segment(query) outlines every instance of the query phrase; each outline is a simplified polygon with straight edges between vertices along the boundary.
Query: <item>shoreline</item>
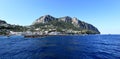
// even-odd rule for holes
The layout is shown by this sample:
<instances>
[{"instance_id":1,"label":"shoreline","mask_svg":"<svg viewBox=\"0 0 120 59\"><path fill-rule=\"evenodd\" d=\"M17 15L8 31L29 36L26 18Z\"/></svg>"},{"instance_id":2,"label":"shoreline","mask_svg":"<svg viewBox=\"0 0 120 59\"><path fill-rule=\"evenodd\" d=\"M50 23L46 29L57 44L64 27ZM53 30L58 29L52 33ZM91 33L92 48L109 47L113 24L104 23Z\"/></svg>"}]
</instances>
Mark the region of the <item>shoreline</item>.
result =
<instances>
[{"instance_id":1,"label":"shoreline","mask_svg":"<svg viewBox=\"0 0 120 59\"><path fill-rule=\"evenodd\" d=\"M38 38L51 36L80 36L93 35L101 35L99 34L62 34L58 35L0 35L0 37L3 36L9 37L16 36L23 36L25 38ZM105 35L110 35L108 34L107 34Z\"/></svg>"}]
</instances>

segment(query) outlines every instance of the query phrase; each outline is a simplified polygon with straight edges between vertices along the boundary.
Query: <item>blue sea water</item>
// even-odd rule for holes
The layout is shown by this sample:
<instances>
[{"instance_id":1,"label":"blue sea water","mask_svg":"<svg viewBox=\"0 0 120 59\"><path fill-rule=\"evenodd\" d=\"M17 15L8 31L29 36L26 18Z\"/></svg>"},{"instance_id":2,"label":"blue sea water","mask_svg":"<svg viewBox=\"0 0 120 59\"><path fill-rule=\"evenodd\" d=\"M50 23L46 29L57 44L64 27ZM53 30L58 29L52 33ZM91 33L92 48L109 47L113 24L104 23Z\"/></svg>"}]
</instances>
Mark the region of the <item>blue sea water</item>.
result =
<instances>
[{"instance_id":1,"label":"blue sea water","mask_svg":"<svg viewBox=\"0 0 120 59\"><path fill-rule=\"evenodd\" d=\"M25 38L21 36L12 36L10 37L0 36L0 59L120 59L120 35L84 35L86 36L80 35L76 35L72 36L51 36L39 38Z\"/></svg>"}]
</instances>

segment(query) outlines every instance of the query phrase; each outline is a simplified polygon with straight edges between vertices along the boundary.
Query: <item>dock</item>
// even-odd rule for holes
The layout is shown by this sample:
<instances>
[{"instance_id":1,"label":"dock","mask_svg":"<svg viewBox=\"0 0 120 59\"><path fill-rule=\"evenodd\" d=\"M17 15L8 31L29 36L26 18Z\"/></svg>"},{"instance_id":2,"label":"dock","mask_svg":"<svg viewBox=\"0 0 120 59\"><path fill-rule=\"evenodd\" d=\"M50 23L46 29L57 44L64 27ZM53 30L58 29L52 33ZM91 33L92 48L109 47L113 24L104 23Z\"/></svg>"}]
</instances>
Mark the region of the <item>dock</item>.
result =
<instances>
[{"instance_id":1,"label":"dock","mask_svg":"<svg viewBox=\"0 0 120 59\"><path fill-rule=\"evenodd\" d=\"M47 35L24 35L25 38L33 38L44 37L49 36Z\"/></svg>"}]
</instances>

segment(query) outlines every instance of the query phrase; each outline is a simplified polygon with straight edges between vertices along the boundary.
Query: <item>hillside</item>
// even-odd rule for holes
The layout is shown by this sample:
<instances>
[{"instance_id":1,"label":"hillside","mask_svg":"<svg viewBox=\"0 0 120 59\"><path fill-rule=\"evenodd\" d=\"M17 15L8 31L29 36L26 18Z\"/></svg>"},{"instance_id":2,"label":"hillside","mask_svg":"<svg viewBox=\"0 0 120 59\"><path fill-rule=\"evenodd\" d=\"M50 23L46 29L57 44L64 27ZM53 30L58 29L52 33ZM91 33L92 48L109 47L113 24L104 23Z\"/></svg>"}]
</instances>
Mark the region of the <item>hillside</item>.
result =
<instances>
[{"instance_id":1,"label":"hillside","mask_svg":"<svg viewBox=\"0 0 120 59\"><path fill-rule=\"evenodd\" d=\"M56 29L56 31L70 30L73 31L81 31L80 35L81 34L100 34L100 33L97 28L92 25L82 21L74 17L75 18L72 18L68 16L57 18L54 17L50 15L44 15L46 16L42 16L35 21L34 20L33 24L30 26L34 28L46 29L44 30L52 29Z\"/></svg>"},{"instance_id":2,"label":"hillside","mask_svg":"<svg viewBox=\"0 0 120 59\"><path fill-rule=\"evenodd\" d=\"M7 35L11 32L10 31L18 32L22 32L27 30L27 28L23 26L17 25L13 25L9 24L5 21L4 20L0 20L0 35Z\"/></svg>"}]
</instances>

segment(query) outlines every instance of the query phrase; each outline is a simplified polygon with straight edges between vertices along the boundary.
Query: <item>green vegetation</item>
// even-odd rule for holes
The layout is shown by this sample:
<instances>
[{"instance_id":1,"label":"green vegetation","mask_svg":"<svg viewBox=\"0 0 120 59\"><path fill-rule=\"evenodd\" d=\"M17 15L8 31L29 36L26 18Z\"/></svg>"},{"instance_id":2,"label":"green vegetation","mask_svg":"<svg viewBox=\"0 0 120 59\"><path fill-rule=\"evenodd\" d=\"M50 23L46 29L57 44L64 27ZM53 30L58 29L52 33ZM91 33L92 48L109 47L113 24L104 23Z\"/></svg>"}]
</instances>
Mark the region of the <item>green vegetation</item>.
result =
<instances>
[{"instance_id":1,"label":"green vegetation","mask_svg":"<svg viewBox=\"0 0 120 59\"><path fill-rule=\"evenodd\" d=\"M57 31L61 31L63 29L68 29L79 30L81 29L76 27L71 23L62 21L54 20L52 21L50 21L46 23L42 23L31 25L34 26L36 28L42 28L47 29L54 28L55 29L56 27ZM48 27L45 27L46 26Z\"/></svg>"},{"instance_id":2,"label":"green vegetation","mask_svg":"<svg viewBox=\"0 0 120 59\"><path fill-rule=\"evenodd\" d=\"M2 29L1 31L0 29L0 35L8 35L9 33L6 29Z\"/></svg>"},{"instance_id":3,"label":"green vegetation","mask_svg":"<svg viewBox=\"0 0 120 59\"><path fill-rule=\"evenodd\" d=\"M0 35L8 35L10 31L18 32L22 32L27 31L27 28L23 26L16 25L12 25L6 24L6 26L3 25L3 27L1 24L0 29Z\"/></svg>"},{"instance_id":4,"label":"green vegetation","mask_svg":"<svg viewBox=\"0 0 120 59\"><path fill-rule=\"evenodd\" d=\"M16 26L12 26L10 30L12 31L19 32L23 32L27 30L27 28L23 26L15 25Z\"/></svg>"},{"instance_id":5,"label":"green vegetation","mask_svg":"<svg viewBox=\"0 0 120 59\"><path fill-rule=\"evenodd\" d=\"M67 30L78 31L82 31L77 34L96 34L98 32L91 30L77 27L75 27L72 23L68 22L61 21L55 20L53 20L45 23L37 23L31 26L32 27L33 27L35 28L33 29L38 28L46 30L51 29L56 29L56 31L61 32L63 31L63 29ZM71 32L71 33L75 34L72 32Z\"/></svg>"},{"instance_id":6,"label":"green vegetation","mask_svg":"<svg viewBox=\"0 0 120 59\"><path fill-rule=\"evenodd\" d=\"M92 30L88 30L84 29L84 31L83 29L81 33L84 34L96 34L96 32Z\"/></svg>"}]
</instances>

